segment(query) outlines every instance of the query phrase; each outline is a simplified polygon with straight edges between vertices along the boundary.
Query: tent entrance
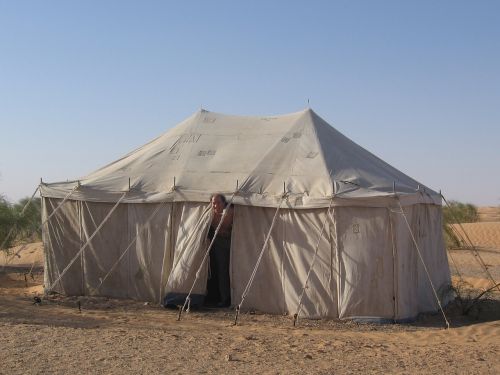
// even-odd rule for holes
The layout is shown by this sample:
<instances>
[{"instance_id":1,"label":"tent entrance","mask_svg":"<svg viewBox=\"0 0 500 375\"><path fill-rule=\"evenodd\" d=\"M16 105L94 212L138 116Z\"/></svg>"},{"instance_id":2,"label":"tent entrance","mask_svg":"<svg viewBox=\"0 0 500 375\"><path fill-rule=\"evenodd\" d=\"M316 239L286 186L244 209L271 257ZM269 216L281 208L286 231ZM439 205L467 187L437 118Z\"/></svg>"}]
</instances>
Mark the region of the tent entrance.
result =
<instances>
[{"instance_id":1,"label":"tent entrance","mask_svg":"<svg viewBox=\"0 0 500 375\"><path fill-rule=\"evenodd\" d=\"M229 307L231 303L230 269L231 241L231 230L227 233L218 233L210 250L209 259L209 267L207 279L207 293L205 301L205 306L210 307ZM211 226L208 233L208 239L212 241L215 231Z\"/></svg>"}]
</instances>

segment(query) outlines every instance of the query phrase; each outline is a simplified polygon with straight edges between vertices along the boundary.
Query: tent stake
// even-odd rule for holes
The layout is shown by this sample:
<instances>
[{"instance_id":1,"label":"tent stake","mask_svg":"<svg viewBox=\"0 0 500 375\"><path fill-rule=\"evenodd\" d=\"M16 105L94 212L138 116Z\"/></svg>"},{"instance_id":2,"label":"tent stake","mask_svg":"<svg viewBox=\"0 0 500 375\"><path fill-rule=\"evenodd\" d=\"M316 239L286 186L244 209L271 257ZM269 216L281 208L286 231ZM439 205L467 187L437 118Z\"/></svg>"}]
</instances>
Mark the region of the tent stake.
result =
<instances>
[{"instance_id":1,"label":"tent stake","mask_svg":"<svg viewBox=\"0 0 500 375\"><path fill-rule=\"evenodd\" d=\"M240 311L240 308L241 304L239 305L237 305L235 311L235 317L234 321L233 326L236 326L237 324L238 319Z\"/></svg>"},{"instance_id":2,"label":"tent stake","mask_svg":"<svg viewBox=\"0 0 500 375\"><path fill-rule=\"evenodd\" d=\"M131 188L131 180L129 176L128 181L128 189L130 192Z\"/></svg>"}]
</instances>

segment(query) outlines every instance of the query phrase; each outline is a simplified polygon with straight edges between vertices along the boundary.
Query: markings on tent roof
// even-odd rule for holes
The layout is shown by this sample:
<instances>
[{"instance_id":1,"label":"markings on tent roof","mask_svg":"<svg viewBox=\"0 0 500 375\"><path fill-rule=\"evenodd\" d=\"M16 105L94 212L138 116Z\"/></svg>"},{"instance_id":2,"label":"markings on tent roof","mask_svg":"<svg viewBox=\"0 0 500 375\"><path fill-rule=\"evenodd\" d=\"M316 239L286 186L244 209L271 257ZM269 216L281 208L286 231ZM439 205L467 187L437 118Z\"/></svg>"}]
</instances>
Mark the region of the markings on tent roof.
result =
<instances>
[{"instance_id":1,"label":"markings on tent roof","mask_svg":"<svg viewBox=\"0 0 500 375\"><path fill-rule=\"evenodd\" d=\"M311 159L315 158L319 153L314 151L312 151L308 153L305 157Z\"/></svg>"},{"instance_id":2,"label":"markings on tent roof","mask_svg":"<svg viewBox=\"0 0 500 375\"><path fill-rule=\"evenodd\" d=\"M203 122L206 123L214 123L216 121L216 117L206 116L203 118Z\"/></svg>"},{"instance_id":3,"label":"markings on tent roof","mask_svg":"<svg viewBox=\"0 0 500 375\"><path fill-rule=\"evenodd\" d=\"M181 143L197 143L200 138L202 134L198 133L188 133L186 134L182 134L180 137L178 142Z\"/></svg>"}]
</instances>

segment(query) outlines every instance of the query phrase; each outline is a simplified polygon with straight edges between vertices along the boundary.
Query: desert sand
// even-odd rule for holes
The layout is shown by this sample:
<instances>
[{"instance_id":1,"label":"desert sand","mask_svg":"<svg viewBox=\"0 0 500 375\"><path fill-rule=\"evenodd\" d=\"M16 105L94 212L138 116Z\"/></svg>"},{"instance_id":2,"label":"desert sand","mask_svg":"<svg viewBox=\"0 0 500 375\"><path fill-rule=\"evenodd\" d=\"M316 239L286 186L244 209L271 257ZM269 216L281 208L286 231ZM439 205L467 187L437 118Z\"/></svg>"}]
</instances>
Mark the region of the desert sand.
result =
<instances>
[{"instance_id":1,"label":"desert sand","mask_svg":"<svg viewBox=\"0 0 500 375\"><path fill-rule=\"evenodd\" d=\"M333 320L299 320L298 326L294 328L290 317L246 313L241 315L238 326L232 326L234 314L232 310L192 311L177 322L177 313L151 304L102 298L53 296L42 300L41 304L33 304L33 296L42 296L43 270L39 267L33 267L33 275L25 275L37 258L41 261L41 245L34 244L26 254L28 261L20 254L0 277L0 374L66 374L71 372L105 374L166 373L242 374L251 373L274 374L304 374L397 373L500 374L500 293L494 294L493 299L484 304L481 311L473 317L462 316L455 305L447 306L446 312L451 322L451 328L445 331L442 317L438 314L421 316L414 324L394 325L376 325ZM486 288L490 285L473 256L467 250L453 250L452 255L461 272L461 276L478 288ZM500 250L491 249L480 252L494 277L500 279ZM455 282L460 278L452 268Z\"/></svg>"}]
</instances>

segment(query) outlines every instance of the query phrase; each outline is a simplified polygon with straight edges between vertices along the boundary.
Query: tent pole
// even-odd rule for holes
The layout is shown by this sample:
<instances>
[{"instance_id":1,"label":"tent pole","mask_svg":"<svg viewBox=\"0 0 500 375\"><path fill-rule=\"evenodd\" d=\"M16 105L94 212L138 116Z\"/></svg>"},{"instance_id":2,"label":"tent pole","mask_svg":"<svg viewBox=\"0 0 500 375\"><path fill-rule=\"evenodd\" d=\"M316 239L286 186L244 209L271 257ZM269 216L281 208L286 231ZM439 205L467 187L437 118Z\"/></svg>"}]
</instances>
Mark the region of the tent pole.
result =
<instances>
[{"instance_id":1,"label":"tent pole","mask_svg":"<svg viewBox=\"0 0 500 375\"><path fill-rule=\"evenodd\" d=\"M399 316L398 305L398 296L399 292L398 287L398 283L397 252L397 248L395 240L395 235L394 230L393 219L390 208L387 208L389 219L390 226L390 230L392 245L393 269L393 305L394 323Z\"/></svg>"},{"instance_id":2,"label":"tent pole","mask_svg":"<svg viewBox=\"0 0 500 375\"><path fill-rule=\"evenodd\" d=\"M164 245L164 252L163 256L161 272L160 277L159 300L159 303L161 306L163 293L164 283L163 279L164 275L165 262L167 250L170 250L171 246L172 236L172 225L173 215L174 203L172 199L169 216L169 246Z\"/></svg>"}]
</instances>

